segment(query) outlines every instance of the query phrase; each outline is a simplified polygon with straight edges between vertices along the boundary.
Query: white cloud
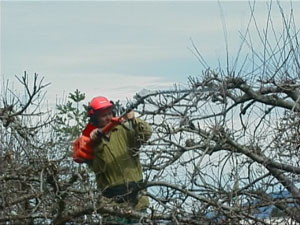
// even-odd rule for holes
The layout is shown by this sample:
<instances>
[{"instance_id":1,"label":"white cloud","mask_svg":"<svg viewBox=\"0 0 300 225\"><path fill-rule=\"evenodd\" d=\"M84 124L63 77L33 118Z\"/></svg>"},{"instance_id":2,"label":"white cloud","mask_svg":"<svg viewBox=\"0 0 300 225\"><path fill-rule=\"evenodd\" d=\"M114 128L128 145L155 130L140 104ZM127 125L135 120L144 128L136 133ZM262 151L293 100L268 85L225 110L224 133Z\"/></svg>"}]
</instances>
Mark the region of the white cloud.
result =
<instances>
[{"instance_id":1,"label":"white cloud","mask_svg":"<svg viewBox=\"0 0 300 225\"><path fill-rule=\"evenodd\" d=\"M53 80L51 85L48 89L49 91L48 98L51 105L58 97L58 99L71 92L73 92L77 89L86 94L87 101L96 96L102 95L107 97L112 100L124 100L132 99L135 94L143 89L157 90L168 89L172 88L174 82L166 80L163 78L155 76L137 76L126 74L95 74L90 73L86 74L55 74L60 79Z\"/></svg>"},{"instance_id":2,"label":"white cloud","mask_svg":"<svg viewBox=\"0 0 300 225\"><path fill-rule=\"evenodd\" d=\"M124 64L130 62L139 63L143 62L156 61L173 58L182 57L183 53L180 48L176 49L172 48L150 45L142 45L136 44L128 45L100 45L86 44L72 50L72 52L60 52L56 54L43 55L39 57L39 61L43 62L45 66L67 67L73 68L72 66L78 67L79 66L98 65L99 67L103 66L114 65L118 65L118 63Z\"/></svg>"}]
</instances>

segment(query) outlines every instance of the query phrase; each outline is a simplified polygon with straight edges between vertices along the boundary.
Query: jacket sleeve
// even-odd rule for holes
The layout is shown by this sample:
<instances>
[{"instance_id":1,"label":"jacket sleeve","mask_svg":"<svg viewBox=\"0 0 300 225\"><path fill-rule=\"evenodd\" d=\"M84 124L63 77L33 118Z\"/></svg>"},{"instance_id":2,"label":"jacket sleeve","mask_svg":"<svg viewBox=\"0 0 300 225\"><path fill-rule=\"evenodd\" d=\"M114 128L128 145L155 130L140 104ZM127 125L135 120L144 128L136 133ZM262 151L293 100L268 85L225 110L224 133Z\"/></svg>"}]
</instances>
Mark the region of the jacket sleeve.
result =
<instances>
[{"instance_id":1,"label":"jacket sleeve","mask_svg":"<svg viewBox=\"0 0 300 225\"><path fill-rule=\"evenodd\" d=\"M152 130L149 124L143 120L139 118L135 118L133 121L133 128L135 132L135 134L137 138L140 143L141 144L142 144L149 140L151 136L152 132Z\"/></svg>"},{"instance_id":2,"label":"jacket sleeve","mask_svg":"<svg viewBox=\"0 0 300 225\"><path fill-rule=\"evenodd\" d=\"M129 147L136 152L140 146L148 141L151 136L152 132L152 130L149 124L143 120L139 118L135 118L132 122L132 129L128 132L128 136Z\"/></svg>"}]
</instances>

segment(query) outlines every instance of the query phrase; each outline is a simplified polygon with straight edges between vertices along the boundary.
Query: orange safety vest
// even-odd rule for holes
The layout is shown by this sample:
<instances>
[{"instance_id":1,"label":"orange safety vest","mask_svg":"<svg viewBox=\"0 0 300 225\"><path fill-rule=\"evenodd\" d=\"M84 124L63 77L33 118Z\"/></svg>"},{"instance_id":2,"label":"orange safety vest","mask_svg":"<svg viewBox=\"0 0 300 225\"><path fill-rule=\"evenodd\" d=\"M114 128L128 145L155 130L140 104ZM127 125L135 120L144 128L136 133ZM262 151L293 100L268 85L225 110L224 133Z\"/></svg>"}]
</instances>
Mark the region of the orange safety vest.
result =
<instances>
[{"instance_id":1,"label":"orange safety vest","mask_svg":"<svg viewBox=\"0 0 300 225\"><path fill-rule=\"evenodd\" d=\"M91 161L94 158L91 144L90 134L93 130L98 128L89 123L83 131L81 136L78 137L73 144L73 160L78 163L82 163Z\"/></svg>"}]
</instances>

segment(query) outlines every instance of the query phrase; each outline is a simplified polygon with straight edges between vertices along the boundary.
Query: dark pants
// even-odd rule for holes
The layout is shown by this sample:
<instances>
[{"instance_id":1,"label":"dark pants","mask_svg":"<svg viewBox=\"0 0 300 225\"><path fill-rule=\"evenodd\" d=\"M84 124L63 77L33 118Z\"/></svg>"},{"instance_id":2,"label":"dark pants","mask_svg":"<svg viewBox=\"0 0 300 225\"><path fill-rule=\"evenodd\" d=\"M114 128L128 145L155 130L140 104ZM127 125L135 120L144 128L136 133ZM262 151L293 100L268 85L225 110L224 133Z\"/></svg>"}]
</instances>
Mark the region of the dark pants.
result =
<instances>
[{"instance_id":1,"label":"dark pants","mask_svg":"<svg viewBox=\"0 0 300 225\"><path fill-rule=\"evenodd\" d=\"M143 181L140 181L136 182L130 182L126 184L123 184L110 187L106 189L102 192L103 196L112 199L116 202L118 203L129 202L133 202L137 201L138 194L139 188L143 185Z\"/></svg>"},{"instance_id":2,"label":"dark pants","mask_svg":"<svg viewBox=\"0 0 300 225\"><path fill-rule=\"evenodd\" d=\"M111 199L115 202L118 203L129 203L129 205L136 205L138 201L138 195L140 188L143 184L143 180L138 182L130 182L126 184L119 185L113 186L104 190L102 193L104 197ZM131 218L126 218L115 216L107 215L103 215L103 224L107 225L110 224L135 224L139 222L139 219ZM147 210L143 210L144 213Z\"/></svg>"}]
</instances>

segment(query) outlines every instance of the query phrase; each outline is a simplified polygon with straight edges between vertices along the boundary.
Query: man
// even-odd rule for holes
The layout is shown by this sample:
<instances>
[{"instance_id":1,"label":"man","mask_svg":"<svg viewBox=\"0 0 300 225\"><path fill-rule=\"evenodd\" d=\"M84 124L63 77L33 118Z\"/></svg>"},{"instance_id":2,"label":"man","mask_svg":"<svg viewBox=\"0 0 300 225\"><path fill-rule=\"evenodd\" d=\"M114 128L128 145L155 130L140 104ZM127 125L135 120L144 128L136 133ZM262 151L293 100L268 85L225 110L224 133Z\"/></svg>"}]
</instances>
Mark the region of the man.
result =
<instances>
[{"instance_id":1,"label":"man","mask_svg":"<svg viewBox=\"0 0 300 225\"><path fill-rule=\"evenodd\" d=\"M126 122L113 128L107 135L103 136L100 129L104 127L112 120L114 105L106 98L101 96L93 98L89 105L88 115L90 118L90 123L99 129L93 130L90 135L92 145L93 157L91 165L92 168L95 173L98 187L102 192L103 196L110 199L116 203L130 208L136 210L145 210L149 204L149 200L146 196L142 196L140 192L136 190L141 186L143 181L142 170L139 157L139 147L150 138L152 132L150 127L146 122L139 118L136 118L133 111L129 112L124 118Z\"/></svg>"}]
</instances>

